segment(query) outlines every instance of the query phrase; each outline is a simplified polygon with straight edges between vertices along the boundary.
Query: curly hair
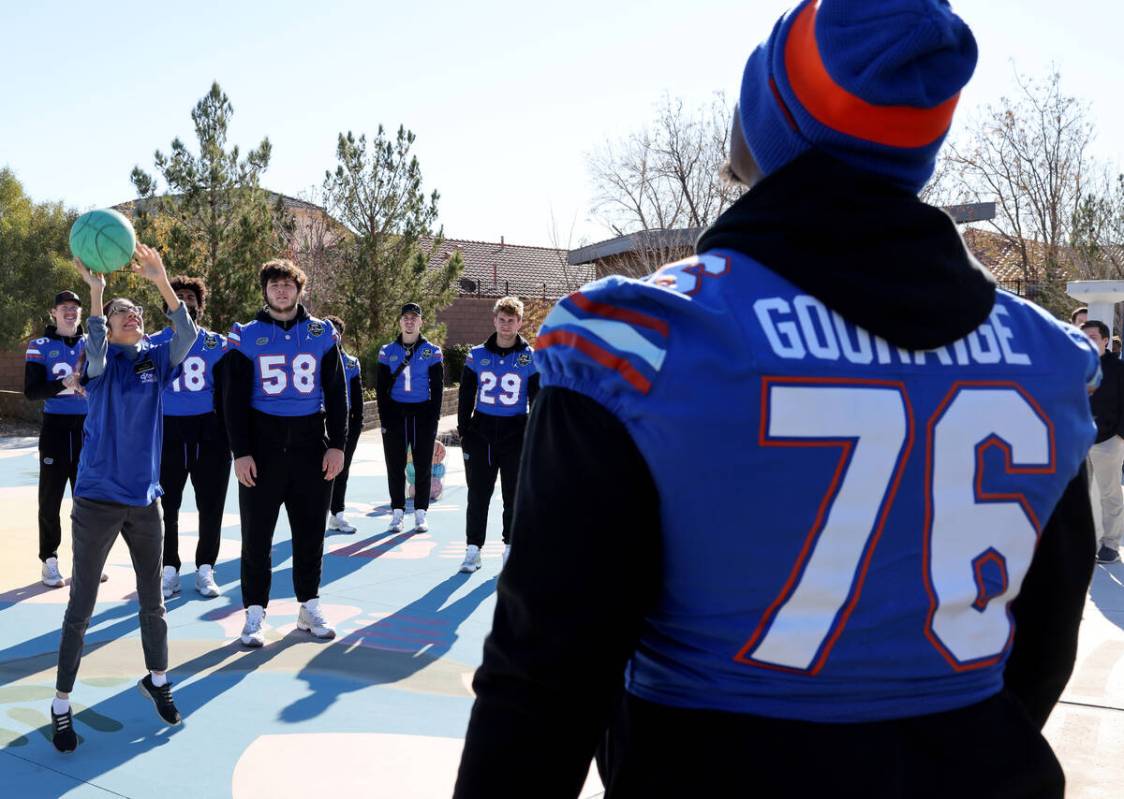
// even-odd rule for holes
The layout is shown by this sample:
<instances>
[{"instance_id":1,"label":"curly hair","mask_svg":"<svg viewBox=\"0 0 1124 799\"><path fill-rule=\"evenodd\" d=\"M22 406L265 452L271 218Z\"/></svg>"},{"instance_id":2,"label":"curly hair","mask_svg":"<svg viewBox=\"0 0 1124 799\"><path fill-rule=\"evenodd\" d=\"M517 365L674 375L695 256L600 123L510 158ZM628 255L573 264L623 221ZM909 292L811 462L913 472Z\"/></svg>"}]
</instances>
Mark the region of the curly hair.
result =
<instances>
[{"instance_id":1,"label":"curly hair","mask_svg":"<svg viewBox=\"0 0 1124 799\"><path fill-rule=\"evenodd\" d=\"M524 315L524 304L518 297L512 296L505 296L496 301L493 308L493 316L502 313L516 316L522 319Z\"/></svg>"},{"instance_id":2,"label":"curly hair","mask_svg":"<svg viewBox=\"0 0 1124 799\"><path fill-rule=\"evenodd\" d=\"M174 292L178 292L182 290L190 290L195 294L196 300L196 304L201 312L205 306L207 293L206 283L203 278L195 277L184 275L176 275L169 278L169 282Z\"/></svg>"},{"instance_id":3,"label":"curly hair","mask_svg":"<svg viewBox=\"0 0 1124 799\"><path fill-rule=\"evenodd\" d=\"M288 259L273 259L263 264L260 273L261 288L264 296L267 285L271 280L290 279L297 285L298 291L302 291L307 283L307 277L305 272Z\"/></svg>"},{"instance_id":4,"label":"curly hair","mask_svg":"<svg viewBox=\"0 0 1124 799\"><path fill-rule=\"evenodd\" d=\"M322 318L326 321L330 322L335 329L338 336L342 338L345 332L345 324L340 317L333 315L328 315Z\"/></svg>"}]
</instances>

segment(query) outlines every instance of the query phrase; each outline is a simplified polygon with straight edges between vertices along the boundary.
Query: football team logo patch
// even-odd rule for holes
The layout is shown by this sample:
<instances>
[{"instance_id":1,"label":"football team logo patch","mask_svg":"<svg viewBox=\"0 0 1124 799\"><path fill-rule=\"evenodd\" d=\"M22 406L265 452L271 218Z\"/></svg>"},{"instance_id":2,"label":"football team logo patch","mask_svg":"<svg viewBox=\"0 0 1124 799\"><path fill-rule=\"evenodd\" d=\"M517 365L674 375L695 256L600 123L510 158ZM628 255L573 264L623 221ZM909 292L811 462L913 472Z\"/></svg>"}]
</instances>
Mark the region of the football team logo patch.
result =
<instances>
[{"instance_id":1,"label":"football team logo patch","mask_svg":"<svg viewBox=\"0 0 1124 799\"><path fill-rule=\"evenodd\" d=\"M422 350L420 354L421 359L425 359L430 358L433 354L433 350L427 347Z\"/></svg>"},{"instance_id":2,"label":"football team logo patch","mask_svg":"<svg viewBox=\"0 0 1124 799\"><path fill-rule=\"evenodd\" d=\"M255 344L259 346L263 346L269 342L268 337L261 337L256 340Z\"/></svg>"},{"instance_id":3,"label":"football team logo patch","mask_svg":"<svg viewBox=\"0 0 1124 799\"><path fill-rule=\"evenodd\" d=\"M48 354L50 355L48 356L54 358L59 356L60 352L59 350L51 350Z\"/></svg>"},{"instance_id":4,"label":"football team logo patch","mask_svg":"<svg viewBox=\"0 0 1124 799\"><path fill-rule=\"evenodd\" d=\"M516 364L517 366L522 367L526 366L531 363L532 359L532 355L528 353L522 353L517 357Z\"/></svg>"},{"instance_id":5,"label":"football team logo patch","mask_svg":"<svg viewBox=\"0 0 1124 799\"><path fill-rule=\"evenodd\" d=\"M310 337L318 337L322 335L325 329L323 323L316 321L310 321L307 327Z\"/></svg>"},{"instance_id":6,"label":"football team logo patch","mask_svg":"<svg viewBox=\"0 0 1124 799\"><path fill-rule=\"evenodd\" d=\"M213 334L209 334L204 337L203 345L206 350L214 350L218 345L219 341L217 336Z\"/></svg>"}]
</instances>

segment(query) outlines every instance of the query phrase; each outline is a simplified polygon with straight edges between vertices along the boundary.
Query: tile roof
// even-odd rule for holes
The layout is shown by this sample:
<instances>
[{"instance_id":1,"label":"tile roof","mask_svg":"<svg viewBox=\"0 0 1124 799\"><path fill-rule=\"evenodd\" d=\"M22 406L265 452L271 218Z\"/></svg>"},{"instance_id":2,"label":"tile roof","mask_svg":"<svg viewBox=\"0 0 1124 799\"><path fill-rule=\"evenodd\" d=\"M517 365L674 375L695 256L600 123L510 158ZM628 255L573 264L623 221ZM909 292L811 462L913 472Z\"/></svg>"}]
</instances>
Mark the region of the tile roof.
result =
<instances>
[{"instance_id":1,"label":"tile roof","mask_svg":"<svg viewBox=\"0 0 1124 799\"><path fill-rule=\"evenodd\" d=\"M1021 254L1016 246L997 232L969 227L962 230L964 240L969 250L994 276L999 283L1019 281L1026 279L1022 266ZM1032 267L1030 279L1034 280L1039 277L1035 268L1041 257L1042 244L1031 240L1028 244Z\"/></svg>"},{"instance_id":2,"label":"tile roof","mask_svg":"<svg viewBox=\"0 0 1124 799\"><path fill-rule=\"evenodd\" d=\"M594 267L590 264L571 265L567 263L567 251L554 248L446 238L430 259L430 267L439 266L456 251L460 251L465 262L460 293L487 296L500 296L509 293L525 297L540 297L557 298L596 278ZM423 249L429 246L429 240L422 240Z\"/></svg>"}]
</instances>

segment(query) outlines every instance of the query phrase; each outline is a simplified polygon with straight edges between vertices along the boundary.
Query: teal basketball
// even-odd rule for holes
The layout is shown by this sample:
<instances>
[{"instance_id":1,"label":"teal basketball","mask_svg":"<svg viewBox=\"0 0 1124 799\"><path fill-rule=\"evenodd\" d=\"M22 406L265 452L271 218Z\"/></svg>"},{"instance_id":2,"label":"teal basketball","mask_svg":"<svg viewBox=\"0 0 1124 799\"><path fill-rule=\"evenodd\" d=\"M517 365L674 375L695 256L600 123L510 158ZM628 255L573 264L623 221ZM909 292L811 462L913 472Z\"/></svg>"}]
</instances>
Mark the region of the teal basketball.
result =
<instances>
[{"instance_id":1,"label":"teal basketball","mask_svg":"<svg viewBox=\"0 0 1124 799\"><path fill-rule=\"evenodd\" d=\"M133 256L136 244L135 232L129 220L123 214L111 209L97 209L81 215L72 226L69 239L71 253L81 260L86 267L95 272L114 272L129 263Z\"/></svg>"}]
</instances>

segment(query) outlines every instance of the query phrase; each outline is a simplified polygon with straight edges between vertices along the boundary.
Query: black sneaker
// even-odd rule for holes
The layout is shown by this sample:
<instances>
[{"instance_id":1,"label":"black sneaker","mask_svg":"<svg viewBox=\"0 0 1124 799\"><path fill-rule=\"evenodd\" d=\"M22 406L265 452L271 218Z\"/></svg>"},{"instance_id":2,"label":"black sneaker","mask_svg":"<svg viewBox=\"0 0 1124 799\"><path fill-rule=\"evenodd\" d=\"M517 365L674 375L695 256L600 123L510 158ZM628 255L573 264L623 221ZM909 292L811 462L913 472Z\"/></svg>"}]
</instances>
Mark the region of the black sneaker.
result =
<instances>
[{"instance_id":1,"label":"black sneaker","mask_svg":"<svg viewBox=\"0 0 1124 799\"><path fill-rule=\"evenodd\" d=\"M64 753L74 751L79 743L73 727L72 712L68 709L66 713L59 715L52 710L51 715L53 730L52 742L57 750Z\"/></svg>"},{"instance_id":2,"label":"black sneaker","mask_svg":"<svg viewBox=\"0 0 1124 799\"><path fill-rule=\"evenodd\" d=\"M1120 560L1119 552L1115 549L1108 546L1102 545L1099 549L1096 556L1096 561L1099 563L1112 563Z\"/></svg>"},{"instance_id":3,"label":"black sneaker","mask_svg":"<svg viewBox=\"0 0 1124 799\"><path fill-rule=\"evenodd\" d=\"M168 681L162 686L158 687L153 684L151 674L147 674L137 685L142 694L152 701L159 716L169 725L179 724L182 718L173 701L171 691L172 684Z\"/></svg>"}]
</instances>

